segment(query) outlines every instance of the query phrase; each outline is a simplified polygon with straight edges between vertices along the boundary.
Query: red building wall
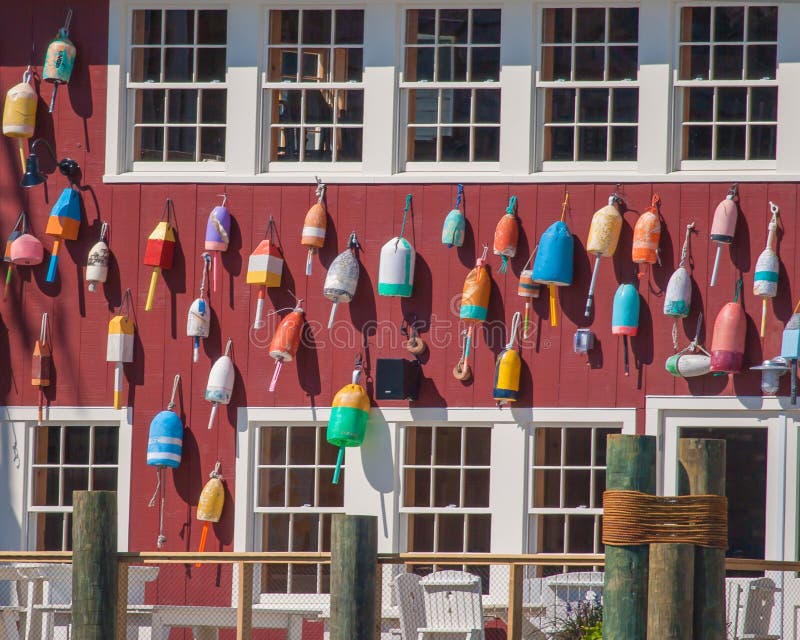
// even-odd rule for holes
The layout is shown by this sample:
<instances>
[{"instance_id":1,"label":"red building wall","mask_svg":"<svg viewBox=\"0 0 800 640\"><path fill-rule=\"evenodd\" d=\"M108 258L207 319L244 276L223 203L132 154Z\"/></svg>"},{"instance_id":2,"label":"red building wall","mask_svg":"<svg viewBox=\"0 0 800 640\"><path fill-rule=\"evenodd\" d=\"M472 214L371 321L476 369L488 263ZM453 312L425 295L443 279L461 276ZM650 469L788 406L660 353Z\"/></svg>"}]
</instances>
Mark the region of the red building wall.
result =
<instances>
[{"instance_id":1,"label":"red building wall","mask_svg":"<svg viewBox=\"0 0 800 640\"><path fill-rule=\"evenodd\" d=\"M577 326L586 326L583 311L592 263L583 249L593 211L605 204L614 184L486 184L465 186L465 211L469 225L464 248L447 250L440 242L441 224L455 200L455 184L328 185L328 238L308 280L304 274L306 252L299 242L303 216L314 199L313 185L103 184L105 135L107 8L91 0L75 0L71 36L80 51L70 86L61 90L54 115L46 113L52 87L42 85L36 135L54 142L58 157L70 156L81 164L85 218L80 237L62 250L57 283L45 283L46 264L16 271L8 299L0 304L0 361L10 363L0 375L0 404L36 405L39 393L30 384L30 358L43 311L52 317L54 376L46 398L51 405L111 405L114 370L105 363L107 323L128 286L135 297L137 336L134 364L126 366L126 394L134 416L131 549L154 548L157 512L147 508L154 473L145 464L147 429L152 416L167 405L174 374L182 375L186 432L182 465L171 477L167 502L168 550L196 549L199 532L193 509L208 472L219 458L233 493L236 409L240 406L327 406L338 388L349 381L355 354L365 351L368 367L380 356L403 357L398 328L403 317L438 327L422 336L435 345L424 358L424 380L417 406L490 406L495 355L503 348L506 333L490 331L474 353L474 381L463 385L450 374L459 357L458 333L451 305L484 242L491 244L495 226L512 194L518 196L521 231L519 251L507 276L498 274L499 257L490 258L493 285L489 321L507 323L524 302L516 295L517 277L542 231L559 216L565 191L571 196L567 222L576 237L575 283L559 293L559 326L549 325L546 294L534 303L534 337L524 345L521 404L546 407L635 407L643 412L646 394L759 395L758 374L680 380L664 372L664 361L671 353L671 320L662 315L663 289L678 262L686 224L694 220L698 232L692 240L695 286L691 317L680 323L680 342L684 346L694 334L698 311L705 313L704 342L710 347L712 323L721 306L732 299L738 270L744 273L744 304L749 315L746 362L750 366L778 353L781 329L792 313L798 269L797 235L798 191L795 183L745 183L740 188L740 217L733 249L724 251L717 287L708 287L713 256L708 235L714 208L727 192L729 183L623 184L630 208L643 211L656 191L663 200L662 265L638 283L643 300L639 335L632 340L635 363L628 378L622 374L621 339L611 335L611 300L618 283L637 281L629 255L636 212L627 212L616 257L601 264L592 328L598 345L589 362L572 352L572 337ZM276 395L266 391L274 367L266 349L275 318L260 332L250 331L257 290L245 284L247 257L265 233L269 214L275 216L287 261L281 289L270 289L267 309L293 306L292 290L302 297L311 329L295 363L286 366ZM36 71L47 43L63 20L66 4L17 2L5 7L0 32L0 91L20 81L33 42ZM198 364L192 364L190 340L185 336L186 311L198 292L206 219L224 191L235 222L230 250L223 256L219 290L211 295L212 329ZM53 242L43 234L47 216L66 180L56 171L45 186L22 191L17 185L20 175L16 142L5 138L0 145L0 232L8 234L20 209L28 211L33 228L49 250ZM379 248L399 230L405 194L414 196L414 217L408 235L418 251L414 297L406 301L376 296ZM321 295L326 269L355 229L362 244L362 274L354 302L339 309L338 321L354 330L330 333L325 328L331 304ZM752 295L752 271L767 232L770 199L779 204L784 222L779 243L782 267L779 295L770 306L766 340L759 340L760 301ZM179 237L175 266L160 279L153 311L143 311L151 270L141 264L144 247L168 197L174 199ZM212 431L206 428L210 405L202 399L210 366L231 336L237 373L234 399ZM113 261L108 283L94 294L88 293L83 277L87 253L98 236L101 220L109 222ZM225 509L225 520L214 528L209 548L232 548L233 509ZM53 167L42 153L45 170Z\"/></svg>"}]
</instances>

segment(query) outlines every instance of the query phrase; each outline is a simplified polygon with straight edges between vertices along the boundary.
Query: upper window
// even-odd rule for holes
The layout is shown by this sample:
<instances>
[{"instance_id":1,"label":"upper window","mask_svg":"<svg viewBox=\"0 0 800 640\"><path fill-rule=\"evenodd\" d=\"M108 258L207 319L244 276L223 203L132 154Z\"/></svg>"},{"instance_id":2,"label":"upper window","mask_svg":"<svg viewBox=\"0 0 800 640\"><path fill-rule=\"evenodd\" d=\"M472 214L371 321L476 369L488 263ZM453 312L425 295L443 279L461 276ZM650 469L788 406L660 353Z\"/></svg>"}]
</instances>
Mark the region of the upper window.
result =
<instances>
[{"instance_id":1,"label":"upper window","mask_svg":"<svg viewBox=\"0 0 800 640\"><path fill-rule=\"evenodd\" d=\"M167 9L148 9L132 11L130 65L127 83L130 127L131 155L135 169L138 163L221 163L225 160L226 120L227 11L223 10Z\"/></svg>"},{"instance_id":2,"label":"upper window","mask_svg":"<svg viewBox=\"0 0 800 640\"><path fill-rule=\"evenodd\" d=\"M777 133L777 50L778 6L751 5L682 7L680 14L679 66L676 84L680 122L680 159L686 161L737 160L775 160Z\"/></svg>"},{"instance_id":3,"label":"upper window","mask_svg":"<svg viewBox=\"0 0 800 640\"><path fill-rule=\"evenodd\" d=\"M542 12L541 63L538 85L539 102L542 107L544 131L542 158L544 162L557 161L636 161L637 154L638 89L636 85L638 65L638 32L639 10L634 7L605 8L601 7L547 8Z\"/></svg>"},{"instance_id":4,"label":"upper window","mask_svg":"<svg viewBox=\"0 0 800 640\"><path fill-rule=\"evenodd\" d=\"M269 137L267 161L292 163L333 162L360 162L362 157L364 92L362 83L364 67L364 10L292 9L270 11L267 72L264 84Z\"/></svg>"},{"instance_id":5,"label":"upper window","mask_svg":"<svg viewBox=\"0 0 800 640\"><path fill-rule=\"evenodd\" d=\"M406 162L497 162L499 158L500 126L500 73L501 11L497 9L415 9L406 11L403 76L401 86L402 125L400 130L406 149L405 158Z\"/></svg>"}]
</instances>

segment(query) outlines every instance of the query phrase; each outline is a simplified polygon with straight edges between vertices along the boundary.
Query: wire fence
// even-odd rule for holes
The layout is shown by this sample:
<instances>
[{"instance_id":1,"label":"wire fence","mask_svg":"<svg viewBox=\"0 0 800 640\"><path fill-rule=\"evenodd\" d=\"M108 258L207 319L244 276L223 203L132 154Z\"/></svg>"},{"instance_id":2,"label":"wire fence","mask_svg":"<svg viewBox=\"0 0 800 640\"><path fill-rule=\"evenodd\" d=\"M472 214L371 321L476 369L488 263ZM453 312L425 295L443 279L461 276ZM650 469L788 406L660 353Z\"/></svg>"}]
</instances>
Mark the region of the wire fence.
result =
<instances>
[{"instance_id":1,"label":"wire fence","mask_svg":"<svg viewBox=\"0 0 800 640\"><path fill-rule=\"evenodd\" d=\"M603 601L603 556L379 554L376 587L376 640L418 640L420 632L440 630L430 638L463 638L468 630L484 640L583 640L599 638ZM117 638L129 640L328 640L330 628L330 554L242 554L238 553L194 554L130 553L118 555ZM0 553L0 640L72 640L72 571L70 553ZM726 562L726 620L729 640L749 638L800 640L800 563L736 560ZM441 634L449 629L460 636Z\"/></svg>"}]
</instances>

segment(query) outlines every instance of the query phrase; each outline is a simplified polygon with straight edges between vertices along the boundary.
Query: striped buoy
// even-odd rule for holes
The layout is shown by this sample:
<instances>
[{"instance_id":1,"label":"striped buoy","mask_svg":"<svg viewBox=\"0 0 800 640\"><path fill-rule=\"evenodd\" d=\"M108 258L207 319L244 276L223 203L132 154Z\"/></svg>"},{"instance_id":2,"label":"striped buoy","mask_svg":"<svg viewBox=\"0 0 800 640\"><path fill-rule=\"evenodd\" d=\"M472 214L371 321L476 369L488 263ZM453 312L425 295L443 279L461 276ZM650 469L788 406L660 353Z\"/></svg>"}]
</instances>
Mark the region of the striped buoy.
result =
<instances>
[{"instance_id":1,"label":"striped buoy","mask_svg":"<svg viewBox=\"0 0 800 640\"><path fill-rule=\"evenodd\" d=\"M747 322L745 311L739 300L742 287L741 279L737 281L734 301L724 305L717 316L714 326L711 348L711 372L738 373L743 369Z\"/></svg>"},{"instance_id":2,"label":"striped buoy","mask_svg":"<svg viewBox=\"0 0 800 640\"><path fill-rule=\"evenodd\" d=\"M660 261L659 246L661 233L660 198L658 194L653 194L651 204L639 217L634 226L633 232L632 259L635 264L642 264L653 265Z\"/></svg>"},{"instance_id":3,"label":"striped buoy","mask_svg":"<svg viewBox=\"0 0 800 640\"><path fill-rule=\"evenodd\" d=\"M542 235L537 248L536 255L533 265L533 281L549 287L550 309L550 316L551 326L557 326L556 287L570 286L573 280L574 258L574 241L573 237L564 221L568 204L569 194L566 193L562 206L561 219L550 225ZM527 336L527 321L523 334Z\"/></svg>"},{"instance_id":4,"label":"striped buoy","mask_svg":"<svg viewBox=\"0 0 800 640\"><path fill-rule=\"evenodd\" d=\"M715 286L716 282L721 253L723 245L731 245L734 238L738 215L738 207L737 203L738 195L738 184L733 184L729 190L724 200L719 203L715 210L712 224L710 237L713 242L717 243L717 247L711 279L710 286Z\"/></svg>"},{"instance_id":5,"label":"striped buoy","mask_svg":"<svg viewBox=\"0 0 800 640\"><path fill-rule=\"evenodd\" d=\"M370 408L370 402L365 390L359 383L361 372L361 361L359 356L356 360L356 366L353 372L351 384L346 385L337 392L333 399L329 421L327 426L326 435L327 442L339 448L336 465L332 482L338 484L340 475L340 471L346 447L355 447L361 445L365 436Z\"/></svg>"},{"instance_id":6,"label":"striped buoy","mask_svg":"<svg viewBox=\"0 0 800 640\"><path fill-rule=\"evenodd\" d=\"M338 304L350 302L355 294L360 273L360 268L356 252L361 248L354 230L350 236L347 249L338 255L331 264L324 283L323 295L333 303L328 325L329 330L333 327Z\"/></svg>"},{"instance_id":7,"label":"striped buoy","mask_svg":"<svg viewBox=\"0 0 800 640\"><path fill-rule=\"evenodd\" d=\"M692 292L691 276L688 267L692 265L690 240L695 226L694 221L686 226L686 235L682 250L679 266L670 278L667 285L663 308L663 312L666 316L674 318L672 332L673 349L678 350L678 319L688 317L690 311Z\"/></svg>"},{"instance_id":8,"label":"striped buoy","mask_svg":"<svg viewBox=\"0 0 800 640\"><path fill-rule=\"evenodd\" d=\"M269 392L274 392L284 362L290 362L294 360L301 341L302 330L304 323L304 311L301 306L302 300L297 299L297 305L279 324L269 346L269 356L277 361L274 374L269 387Z\"/></svg>"},{"instance_id":9,"label":"striped buoy","mask_svg":"<svg viewBox=\"0 0 800 640\"><path fill-rule=\"evenodd\" d=\"M475 340L475 326L486 320L491 292L491 279L486 266L486 260L488 252L488 245L484 245L482 256L477 260L474 268L468 273L463 286L459 317L467 324L461 357L453 371L454 377L462 381L468 380L471 376L471 370L469 366L469 356Z\"/></svg>"},{"instance_id":10,"label":"striped buoy","mask_svg":"<svg viewBox=\"0 0 800 640\"><path fill-rule=\"evenodd\" d=\"M81 219L81 201L77 190L70 185L61 194L52 209L46 225L45 233L55 238L46 279L47 282L54 282L56 277L59 251L63 240L76 240L79 234Z\"/></svg>"},{"instance_id":11,"label":"striped buoy","mask_svg":"<svg viewBox=\"0 0 800 640\"><path fill-rule=\"evenodd\" d=\"M281 283L282 273L284 266L284 257L273 216L270 216L264 238L249 257L246 279L247 284L258 285L259 289L254 324L254 328L258 329L264 327L263 308L266 288L279 287Z\"/></svg>"},{"instance_id":12,"label":"striped buoy","mask_svg":"<svg viewBox=\"0 0 800 640\"><path fill-rule=\"evenodd\" d=\"M177 391L181 381L180 374L176 374L169 403L166 410L159 412L151 421L148 438L147 455L147 465L156 467L157 479L157 486L148 506L155 507L158 498L160 502L159 525L159 532L157 540L157 548L162 549L166 542L166 537L164 533L164 516L166 493L166 484L164 476L165 469L179 467L181 461L183 437L183 424L178 414L174 412Z\"/></svg>"},{"instance_id":13,"label":"striped buoy","mask_svg":"<svg viewBox=\"0 0 800 640\"><path fill-rule=\"evenodd\" d=\"M592 311L595 287L601 257L613 257L618 243L622 224L622 217L619 208L624 205L623 199L614 193L609 197L608 204L594 213L591 223L586 248L587 252L595 255L595 262L585 308L585 317L589 317Z\"/></svg>"},{"instance_id":14,"label":"striped buoy","mask_svg":"<svg viewBox=\"0 0 800 640\"><path fill-rule=\"evenodd\" d=\"M231 216L229 211L226 206L227 198L227 194L221 194L223 199L222 204L213 208L208 217L206 231L204 247L205 251L210 252L213 256L213 291L216 292L218 279L218 265L220 253L227 251L230 240Z\"/></svg>"},{"instance_id":15,"label":"striped buoy","mask_svg":"<svg viewBox=\"0 0 800 640\"><path fill-rule=\"evenodd\" d=\"M462 246L464 241L466 222L465 216L461 209L463 202L463 196L464 190L462 184L457 184L457 194L455 206L448 214L445 219L442 232L442 243L449 248Z\"/></svg>"},{"instance_id":16,"label":"striped buoy","mask_svg":"<svg viewBox=\"0 0 800 640\"><path fill-rule=\"evenodd\" d=\"M167 197L162 212L161 219L147 240L143 262L147 266L152 266L154 270L152 275L145 306L145 311L151 310L153 305L158 276L161 270L170 270L173 265L175 248L177 241L175 230L175 214L173 201Z\"/></svg>"},{"instance_id":17,"label":"striped buoy","mask_svg":"<svg viewBox=\"0 0 800 640\"><path fill-rule=\"evenodd\" d=\"M687 347L667 358L665 363L665 367L668 373L675 377L680 377L684 378L701 376L709 373L711 369L711 354L707 351L699 343L699 339L704 315L700 313L698 319L697 327L694 340L691 341Z\"/></svg>"},{"instance_id":18,"label":"striped buoy","mask_svg":"<svg viewBox=\"0 0 800 640\"><path fill-rule=\"evenodd\" d=\"M317 178L316 179L317 185L315 193L318 201L312 205L306 214L304 221L301 238L301 245L308 248L306 267L306 275L310 276L312 272L313 254L324 246L327 226L327 215L324 204L326 185Z\"/></svg>"},{"instance_id":19,"label":"striped buoy","mask_svg":"<svg viewBox=\"0 0 800 640\"><path fill-rule=\"evenodd\" d=\"M199 353L200 339L208 338L210 331L210 321L211 317L210 304L210 299L206 300L206 293L208 272L211 268L211 256L207 253L203 253L201 257L203 261L200 290L200 294L198 298L194 300L190 306L187 316L187 337L192 338L193 350L193 362L196 363L199 359Z\"/></svg>"},{"instance_id":20,"label":"striped buoy","mask_svg":"<svg viewBox=\"0 0 800 640\"><path fill-rule=\"evenodd\" d=\"M779 207L772 202L769 202L772 216L768 226L768 236L765 248L760 255L756 263L753 291L755 295L762 298L762 314L760 330L760 337L765 337L767 306L767 299L775 297L777 292L780 268L780 262L775 250L779 213Z\"/></svg>"},{"instance_id":21,"label":"striped buoy","mask_svg":"<svg viewBox=\"0 0 800 640\"><path fill-rule=\"evenodd\" d=\"M197 506L196 516L198 520L204 523L201 532L198 552L202 553L205 549L209 527L210 523L216 523L220 521L225 500L225 491L220 470L221 462L217 461L213 470L209 475L209 479L202 489ZM195 566L198 567L203 563L196 563Z\"/></svg>"},{"instance_id":22,"label":"striped buoy","mask_svg":"<svg viewBox=\"0 0 800 640\"><path fill-rule=\"evenodd\" d=\"M115 363L114 386L114 408L119 410L122 406L123 372L123 365L133 361L135 327L130 315L132 308L132 295L130 289L126 289L118 314L109 321L106 361Z\"/></svg>"},{"instance_id":23,"label":"striped buoy","mask_svg":"<svg viewBox=\"0 0 800 640\"><path fill-rule=\"evenodd\" d=\"M384 296L410 297L412 295L416 254L414 248L404 236L404 231L408 213L412 204L412 195L407 194L401 227L399 236L391 239L382 247L380 255L378 279L378 294Z\"/></svg>"},{"instance_id":24,"label":"striped buoy","mask_svg":"<svg viewBox=\"0 0 800 640\"><path fill-rule=\"evenodd\" d=\"M493 397L499 407L505 406L513 402L517 401L519 393L521 369L522 362L519 352L515 347L516 340L520 322L520 312L516 311L513 316L508 341L504 349L497 358L495 372Z\"/></svg>"},{"instance_id":25,"label":"striped buoy","mask_svg":"<svg viewBox=\"0 0 800 640\"><path fill-rule=\"evenodd\" d=\"M618 288L614 297L612 312L612 335L623 335L624 361L624 374L629 376L628 336L636 336L638 332L640 309L640 297L634 285L623 282Z\"/></svg>"},{"instance_id":26,"label":"striped buoy","mask_svg":"<svg viewBox=\"0 0 800 640\"><path fill-rule=\"evenodd\" d=\"M502 262L498 272L504 274L507 272L509 260L515 256L519 237L519 223L517 213L517 197L513 194L510 199L505 213L501 218L496 227L494 236L493 253L502 257Z\"/></svg>"},{"instance_id":27,"label":"striped buoy","mask_svg":"<svg viewBox=\"0 0 800 640\"><path fill-rule=\"evenodd\" d=\"M235 372L232 359L230 355L233 340L229 338L223 355L216 361L210 370L205 395L206 400L212 402L212 407L208 424L208 428L211 429L216 416L219 405L228 405L231 401L235 377Z\"/></svg>"},{"instance_id":28,"label":"striped buoy","mask_svg":"<svg viewBox=\"0 0 800 640\"><path fill-rule=\"evenodd\" d=\"M48 315L45 311L42 315L39 339L35 342L32 360L31 373L31 379L32 385L39 388L38 423L41 425L43 418L44 395L43 389L50 386L51 381L50 377L51 369L51 335L49 329Z\"/></svg>"}]
</instances>

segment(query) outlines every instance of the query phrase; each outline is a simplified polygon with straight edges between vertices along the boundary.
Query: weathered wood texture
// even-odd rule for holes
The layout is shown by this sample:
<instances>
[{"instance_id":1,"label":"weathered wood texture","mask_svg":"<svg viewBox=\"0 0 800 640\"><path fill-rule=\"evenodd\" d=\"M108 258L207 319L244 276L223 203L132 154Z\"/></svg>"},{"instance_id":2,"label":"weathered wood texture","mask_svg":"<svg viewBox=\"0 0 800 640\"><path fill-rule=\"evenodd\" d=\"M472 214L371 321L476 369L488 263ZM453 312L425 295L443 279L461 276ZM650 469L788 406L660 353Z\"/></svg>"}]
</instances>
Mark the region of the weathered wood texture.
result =
<instances>
[{"instance_id":1,"label":"weathered wood texture","mask_svg":"<svg viewBox=\"0 0 800 640\"><path fill-rule=\"evenodd\" d=\"M614 546L605 546L603 640L647 640L647 614L648 562L649 554L648 545ZM656 437L650 436L610 435L607 440L607 471L606 490L633 490L649 494L656 494Z\"/></svg>"},{"instance_id":2,"label":"weathered wood texture","mask_svg":"<svg viewBox=\"0 0 800 640\"><path fill-rule=\"evenodd\" d=\"M73 542L72 585L72 630L75 640L106 640L116 637L118 591L117 538L117 504L116 491L74 491L73 496Z\"/></svg>"},{"instance_id":3,"label":"weathered wood texture","mask_svg":"<svg viewBox=\"0 0 800 640\"><path fill-rule=\"evenodd\" d=\"M694 640L726 640L725 568L725 550L696 547L694 557ZM678 495L725 495L726 455L726 444L724 440L708 439L680 438L678 448L679 469L678 486Z\"/></svg>"},{"instance_id":4,"label":"weathered wood texture","mask_svg":"<svg viewBox=\"0 0 800 640\"><path fill-rule=\"evenodd\" d=\"M653 543L649 545L649 578L647 612L647 638L663 640L693 640L694 544Z\"/></svg>"},{"instance_id":5,"label":"weathered wood texture","mask_svg":"<svg viewBox=\"0 0 800 640\"><path fill-rule=\"evenodd\" d=\"M335 514L332 519L331 550L331 591L330 640L375 640L376 625L377 539L378 522L376 517Z\"/></svg>"}]
</instances>

